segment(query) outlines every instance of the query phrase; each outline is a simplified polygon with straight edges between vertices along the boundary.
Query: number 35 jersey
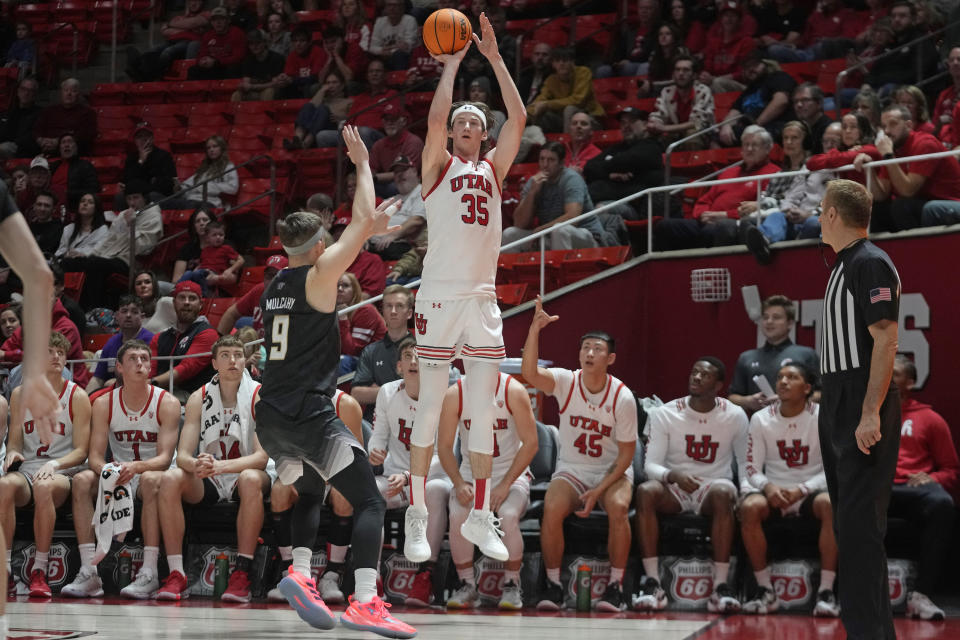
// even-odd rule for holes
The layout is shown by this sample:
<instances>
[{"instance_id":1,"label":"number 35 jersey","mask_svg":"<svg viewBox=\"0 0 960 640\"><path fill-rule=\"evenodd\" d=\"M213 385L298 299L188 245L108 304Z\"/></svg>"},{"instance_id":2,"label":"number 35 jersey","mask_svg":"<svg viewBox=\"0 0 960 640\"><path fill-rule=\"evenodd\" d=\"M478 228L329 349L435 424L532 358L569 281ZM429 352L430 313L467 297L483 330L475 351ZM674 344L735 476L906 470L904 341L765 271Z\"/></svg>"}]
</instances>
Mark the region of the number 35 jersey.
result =
<instances>
[{"instance_id":1,"label":"number 35 jersey","mask_svg":"<svg viewBox=\"0 0 960 640\"><path fill-rule=\"evenodd\" d=\"M439 179L424 194L427 224L430 236L422 273L422 282L418 295L431 300L451 300L480 295L495 297L495 279L502 234L501 189L492 164L485 158L476 164L453 154L445 167Z\"/></svg>"},{"instance_id":2,"label":"number 35 jersey","mask_svg":"<svg viewBox=\"0 0 960 640\"><path fill-rule=\"evenodd\" d=\"M581 468L594 472L611 468L618 454L618 442L635 442L637 438L637 418L636 403L632 393L623 382L608 374L605 386L597 393L591 393L584 384L582 370L572 371L561 368L549 368L555 382L553 394L560 405L558 466Z\"/></svg>"}]
</instances>

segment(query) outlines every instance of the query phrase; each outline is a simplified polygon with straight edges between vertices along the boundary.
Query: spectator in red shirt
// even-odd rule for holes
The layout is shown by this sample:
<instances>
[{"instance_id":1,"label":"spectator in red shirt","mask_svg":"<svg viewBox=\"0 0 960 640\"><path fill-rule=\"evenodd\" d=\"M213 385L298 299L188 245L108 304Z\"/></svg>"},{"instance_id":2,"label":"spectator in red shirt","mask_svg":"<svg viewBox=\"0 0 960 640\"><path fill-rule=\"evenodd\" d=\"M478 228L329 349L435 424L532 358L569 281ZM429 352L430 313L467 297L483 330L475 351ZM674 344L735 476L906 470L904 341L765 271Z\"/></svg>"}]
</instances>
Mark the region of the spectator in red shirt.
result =
<instances>
[{"instance_id":1,"label":"spectator in red shirt","mask_svg":"<svg viewBox=\"0 0 960 640\"><path fill-rule=\"evenodd\" d=\"M141 55L131 47L127 49L128 55L126 74L134 81L138 82L159 80L175 60L192 59L196 57L202 35L209 30L209 13L204 10L204 0L187 0L184 14L172 17L160 30L165 42Z\"/></svg>"},{"instance_id":2,"label":"spectator in red shirt","mask_svg":"<svg viewBox=\"0 0 960 640\"><path fill-rule=\"evenodd\" d=\"M353 72L354 76L358 76L363 73L369 60L367 52L369 50L372 31L372 27L367 18L361 0L341 0L334 23L343 30L346 49L344 59Z\"/></svg>"},{"instance_id":3,"label":"spectator in red shirt","mask_svg":"<svg viewBox=\"0 0 960 640\"><path fill-rule=\"evenodd\" d=\"M931 210L926 215L928 224L945 224L941 219L960 219L960 164L954 156L936 159L889 165L879 168L871 185L874 202L871 231L898 231L917 227L922 224L922 211L929 206ZM913 131L912 116L907 108L898 104L891 104L882 111L881 120L884 136L877 141L876 148L883 158L904 157L943 152L943 146L932 134ZM859 171L871 157L866 153L861 153L853 161Z\"/></svg>"},{"instance_id":4,"label":"spectator in red shirt","mask_svg":"<svg viewBox=\"0 0 960 640\"><path fill-rule=\"evenodd\" d=\"M396 91L388 88L386 84L385 68L382 61L374 58L367 66L366 74L367 90L354 96L349 115L348 123L357 126L361 137L368 149L378 140L385 135L377 129L382 125L382 115L387 104L394 103L399 106L402 102Z\"/></svg>"},{"instance_id":5,"label":"spectator in red shirt","mask_svg":"<svg viewBox=\"0 0 960 640\"><path fill-rule=\"evenodd\" d=\"M722 4L719 20L720 29L708 33L704 54L703 69L698 80L712 88L715 93L744 90L745 85L734 77L746 59L756 46L752 36L744 34L741 28L742 13L736 0L728 0Z\"/></svg>"},{"instance_id":6,"label":"spectator in red shirt","mask_svg":"<svg viewBox=\"0 0 960 640\"><path fill-rule=\"evenodd\" d=\"M210 21L212 28L202 36L197 56L197 64L189 69L188 78L192 80L218 79L239 77L241 64L247 52L246 34L239 28L230 24L228 11L222 7L217 7L211 11Z\"/></svg>"},{"instance_id":7,"label":"spectator in red shirt","mask_svg":"<svg viewBox=\"0 0 960 640\"><path fill-rule=\"evenodd\" d=\"M564 164L581 175L587 162L602 153L601 149L592 143L592 136L597 124L593 118L586 112L581 110L574 113L570 121L570 129L569 140L565 142L566 154Z\"/></svg>"},{"instance_id":8,"label":"spectator in red shirt","mask_svg":"<svg viewBox=\"0 0 960 640\"><path fill-rule=\"evenodd\" d=\"M767 48L767 55L772 58L781 62L804 62L824 58L835 52L837 39L851 41L858 36L862 25L862 20L856 12L841 5L840 0L821 0L816 10L807 18L806 25L802 38L797 44L783 43L773 44Z\"/></svg>"},{"instance_id":9,"label":"spectator in red shirt","mask_svg":"<svg viewBox=\"0 0 960 640\"><path fill-rule=\"evenodd\" d=\"M429 53L424 44L420 44L411 51L410 58L410 63L405 80L405 86L411 89L421 91L432 90L438 82L443 65Z\"/></svg>"},{"instance_id":10,"label":"spectator in red shirt","mask_svg":"<svg viewBox=\"0 0 960 640\"><path fill-rule=\"evenodd\" d=\"M184 273L178 282L191 281L200 285L206 298L215 293L220 285L236 284L240 270L243 266L244 260L232 246L225 244L225 225L218 221L212 221L207 224L204 235L203 247L200 253L200 260L197 268Z\"/></svg>"},{"instance_id":11,"label":"spectator in red shirt","mask_svg":"<svg viewBox=\"0 0 960 640\"><path fill-rule=\"evenodd\" d=\"M840 122L841 134L838 144L828 147L830 126L825 131L822 141L824 149L823 153L813 155L807 159L806 166L810 171L838 168L852 163L859 153L866 153L874 160L880 159L880 155L874 145L875 133L869 119L861 113L850 112L844 115ZM867 185L866 175L861 172L847 172L844 177Z\"/></svg>"},{"instance_id":12,"label":"spectator in red shirt","mask_svg":"<svg viewBox=\"0 0 960 640\"><path fill-rule=\"evenodd\" d=\"M925 619L943 619L944 613L927 597L935 592L951 540L955 516L954 499L950 494L957 495L959 462L948 424L929 405L918 402L909 395L917 377L915 364L904 355L898 355L894 364L892 380L899 390L902 416L902 424L897 465L888 512L890 516L904 518L920 530L919 567L914 590L907 594L907 616Z\"/></svg>"},{"instance_id":13,"label":"spectator in red shirt","mask_svg":"<svg viewBox=\"0 0 960 640\"><path fill-rule=\"evenodd\" d=\"M931 122L926 97L922 90L913 85L904 85L895 89L892 94L893 102L900 104L906 107L910 110L915 131L926 133L935 134L935 125Z\"/></svg>"},{"instance_id":14,"label":"spectator in red shirt","mask_svg":"<svg viewBox=\"0 0 960 640\"><path fill-rule=\"evenodd\" d=\"M67 356L68 360L83 360L83 342L78 328L70 318L67 310L58 298L54 298L52 303L51 330L63 334L72 345ZM0 350L0 360L10 363L21 363L23 359L23 326L18 326L9 338L4 341ZM83 362L78 362L73 369L73 380L84 389L89 382L92 374Z\"/></svg>"},{"instance_id":15,"label":"spectator in red shirt","mask_svg":"<svg viewBox=\"0 0 960 640\"><path fill-rule=\"evenodd\" d=\"M659 222L655 228L655 240L659 250L698 248L737 244L738 240L739 206L744 202L755 201L758 189L756 180L745 182L713 186L696 201L692 218L668 218ZM751 125L744 130L741 139L743 164L727 169L718 176L717 180L749 176L758 176L761 191L766 188L767 181L759 177L779 172L780 168L769 160L769 155L773 145L773 139L769 132L757 125Z\"/></svg>"},{"instance_id":16,"label":"spectator in red shirt","mask_svg":"<svg viewBox=\"0 0 960 640\"><path fill-rule=\"evenodd\" d=\"M200 314L202 301L200 284L184 280L175 286L173 303L176 316L176 325L154 336L150 344L152 356L179 356L179 359L152 360L150 384L164 389L169 388L172 376L175 396L184 398L210 380L213 375L210 351L218 336L217 332ZM186 358L182 356L204 353L208 355Z\"/></svg>"},{"instance_id":17,"label":"spectator in red shirt","mask_svg":"<svg viewBox=\"0 0 960 640\"><path fill-rule=\"evenodd\" d=\"M339 313L339 323L341 350L342 356L358 356L364 347L368 344L382 339L386 332L386 327L383 319L373 304L360 307L348 313ZM357 278L351 273L347 272L340 277L337 289L337 308L338 312L362 302L365 298Z\"/></svg>"},{"instance_id":18,"label":"spectator in red shirt","mask_svg":"<svg viewBox=\"0 0 960 640\"><path fill-rule=\"evenodd\" d=\"M370 151L370 164L373 175L377 196L383 198L395 195L394 174L391 167L398 156L404 156L412 159L415 167L419 170L424 141L406 129L410 119L408 112L396 103L390 102L384 106L382 113L382 127L387 136L375 142Z\"/></svg>"},{"instance_id":19,"label":"spectator in red shirt","mask_svg":"<svg viewBox=\"0 0 960 640\"><path fill-rule=\"evenodd\" d=\"M228 308L221 318L217 330L222 336L231 333L241 318L251 317L251 325L257 332L259 336L263 337L262 313L259 305L263 292L278 272L288 266L288 257L278 254L271 257L267 260L264 271L263 282L256 285Z\"/></svg>"},{"instance_id":20,"label":"spectator in red shirt","mask_svg":"<svg viewBox=\"0 0 960 640\"><path fill-rule=\"evenodd\" d=\"M687 7L685 0L672 0L670 4L670 12L666 19L666 23L677 27L683 36L686 48L693 54L700 54L705 46L706 32L703 23L695 19L692 12Z\"/></svg>"},{"instance_id":21,"label":"spectator in red shirt","mask_svg":"<svg viewBox=\"0 0 960 640\"><path fill-rule=\"evenodd\" d=\"M310 39L310 34L305 27L298 27L293 33L291 39L292 47L290 53L287 57L283 73L279 79L279 84L283 89L282 96L289 98L302 98L312 96L319 87L318 79L327 57L323 49L313 44Z\"/></svg>"},{"instance_id":22,"label":"spectator in red shirt","mask_svg":"<svg viewBox=\"0 0 960 640\"><path fill-rule=\"evenodd\" d=\"M952 85L941 92L936 100L932 118L935 129L935 134L942 141L952 147L957 145L954 141L960 131L960 124L956 128L953 123L954 108L960 103L960 45L950 48L946 62L947 69L952 79Z\"/></svg>"}]
</instances>

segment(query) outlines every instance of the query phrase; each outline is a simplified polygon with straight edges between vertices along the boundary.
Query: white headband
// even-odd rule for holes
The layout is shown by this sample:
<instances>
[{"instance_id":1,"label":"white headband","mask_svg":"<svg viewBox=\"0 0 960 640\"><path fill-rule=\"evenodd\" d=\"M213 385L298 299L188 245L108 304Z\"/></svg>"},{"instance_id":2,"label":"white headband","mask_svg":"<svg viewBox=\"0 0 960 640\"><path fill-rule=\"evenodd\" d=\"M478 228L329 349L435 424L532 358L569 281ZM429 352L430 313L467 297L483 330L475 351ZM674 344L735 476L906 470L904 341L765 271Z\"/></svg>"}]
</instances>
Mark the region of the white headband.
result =
<instances>
[{"instance_id":1,"label":"white headband","mask_svg":"<svg viewBox=\"0 0 960 640\"><path fill-rule=\"evenodd\" d=\"M322 225L313 236L301 244L294 247L283 245L283 248L288 255L299 255L309 252L322 238L325 230Z\"/></svg>"},{"instance_id":2,"label":"white headband","mask_svg":"<svg viewBox=\"0 0 960 640\"><path fill-rule=\"evenodd\" d=\"M452 126L453 122L457 115L464 113L470 113L476 115L481 121L485 130L486 130L487 126L486 118L482 110L471 104L464 104L455 110L450 117L450 125Z\"/></svg>"}]
</instances>

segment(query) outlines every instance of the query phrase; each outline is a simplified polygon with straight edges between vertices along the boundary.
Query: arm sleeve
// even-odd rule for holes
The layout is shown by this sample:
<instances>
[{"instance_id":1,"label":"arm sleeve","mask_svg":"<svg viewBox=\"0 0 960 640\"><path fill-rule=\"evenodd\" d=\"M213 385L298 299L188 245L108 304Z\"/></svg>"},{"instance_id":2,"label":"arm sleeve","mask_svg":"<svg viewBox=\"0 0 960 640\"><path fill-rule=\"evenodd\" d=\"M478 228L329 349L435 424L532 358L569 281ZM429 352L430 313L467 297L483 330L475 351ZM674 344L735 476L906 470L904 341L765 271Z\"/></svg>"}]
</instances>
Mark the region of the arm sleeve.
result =
<instances>
[{"instance_id":1,"label":"arm sleeve","mask_svg":"<svg viewBox=\"0 0 960 640\"><path fill-rule=\"evenodd\" d=\"M361 351L363 345L357 344L353 336L353 328L350 320L344 315L338 316L338 325L340 337L341 355L355 355Z\"/></svg>"},{"instance_id":2,"label":"arm sleeve","mask_svg":"<svg viewBox=\"0 0 960 640\"><path fill-rule=\"evenodd\" d=\"M22 329L15 332L5 341L0 349L4 352L3 360L13 363L20 363L23 357L22 344Z\"/></svg>"},{"instance_id":3,"label":"arm sleeve","mask_svg":"<svg viewBox=\"0 0 960 640\"><path fill-rule=\"evenodd\" d=\"M253 315L255 308L259 305L259 301L264 289L258 287L254 287L235 303L237 310L241 316L249 316Z\"/></svg>"},{"instance_id":4,"label":"arm sleeve","mask_svg":"<svg viewBox=\"0 0 960 640\"><path fill-rule=\"evenodd\" d=\"M399 36L401 40L408 44L410 50L416 47L418 41L419 31L416 19L411 15L407 14L403 16L401 23L401 32Z\"/></svg>"},{"instance_id":5,"label":"arm sleeve","mask_svg":"<svg viewBox=\"0 0 960 640\"><path fill-rule=\"evenodd\" d=\"M211 363L212 355L202 356L203 357L190 358L182 360L174 369L180 382L191 379L197 375ZM210 328L200 331L193 339L187 353L188 355L209 352L217 339L218 335L215 329Z\"/></svg>"},{"instance_id":6,"label":"arm sleeve","mask_svg":"<svg viewBox=\"0 0 960 640\"><path fill-rule=\"evenodd\" d=\"M746 453L746 469L745 478L754 489L762 490L769 482L763 472L763 468L766 455L766 448L760 422L757 418L758 414L754 414L750 422ZM745 488L741 482L741 492Z\"/></svg>"},{"instance_id":7,"label":"arm sleeve","mask_svg":"<svg viewBox=\"0 0 960 640\"><path fill-rule=\"evenodd\" d=\"M354 345L354 353L348 355L359 355L362 350L367 344L380 339L385 335L386 331L385 322L378 312L371 306L364 306L357 310L354 315L352 326L352 334Z\"/></svg>"},{"instance_id":8,"label":"arm sleeve","mask_svg":"<svg viewBox=\"0 0 960 640\"><path fill-rule=\"evenodd\" d=\"M235 195L239 189L239 177L237 172L231 163L228 167L227 173L225 173L220 181L220 193L222 194Z\"/></svg>"},{"instance_id":9,"label":"arm sleeve","mask_svg":"<svg viewBox=\"0 0 960 640\"><path fill-rule=\"evenodd\" d=\"M389 429L389 425L387 421L387 415L386 406L388 402L387 393L388 387L381 387L377 395L374 415L373 430L368 443L368 452L377 449L387 451L388 447Z\"/></svg>"},{"instance_id":10,"label":"arm sleeve","mask_svg":"<svg viewBox=\"0 0 960 640\"><path fill-rule=\"evenodd\" d=\"M662 407L651 411L649 418L651 423L650 438L646 448L644 470L648 478L658 480L666 484L669 470L665 465L665 459L669 443L669 433Z\"/></svg>"},{"instance_id":11,"label":"arm sleeve","mask_svg":"<svg viewBox=\"0 0 960 640\"><path fill-rule=\"evenodd\" d=\"M373 55L378 56L383 53L383 33L387 18L383 17L379 17L374 23L372 34L370 38L368 52Z\"/></svg>"},{"instance_id":12,"label":"arm sleeve","mask_svg":"<svg viewBox=\"0 0 960 640\"><path fill-rule=\"evenodd\" d=\"M854 297L856 303L860 308L867 326L871 325L881 320L898 321L899 313L900 283L897 275L889 264L880 257L875 257L860 262L859 268L854 281L855 285Z\"/></svg>"}]
</instances>

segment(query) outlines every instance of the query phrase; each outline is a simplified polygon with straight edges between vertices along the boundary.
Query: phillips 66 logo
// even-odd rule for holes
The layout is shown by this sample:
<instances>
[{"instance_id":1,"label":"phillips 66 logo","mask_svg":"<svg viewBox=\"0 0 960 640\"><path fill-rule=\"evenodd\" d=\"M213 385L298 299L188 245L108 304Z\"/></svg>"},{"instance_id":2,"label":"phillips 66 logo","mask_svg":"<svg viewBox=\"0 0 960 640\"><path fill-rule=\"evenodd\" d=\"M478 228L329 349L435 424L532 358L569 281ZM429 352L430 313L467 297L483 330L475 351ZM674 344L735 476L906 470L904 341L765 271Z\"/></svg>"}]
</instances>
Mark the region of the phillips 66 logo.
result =
<instances>
[{"instance_id":1,"label":"phillips 66 logo","mask_svg":"<svg viewBox=\"0 0 960 640\"><path fill-rule=\"evenodd\" d=\"M680 605L689 608L704 606L712 591L713 581L713 566L711 561L707 560L678 558L669 568L674 577L669 590L672 599Z\"/></svg>"},{"instance_id":2,"label":"phillips 66 logo","mask_svg":"<svg viewBox=\"0 0 960 640\"><path fill-rule=\"evenodd\" d=\"M504 582L504 563L483 556L476 564L479 575L477 583L478 594L483 598L487 598L498 601L501 596Z\"/></svg>"},{"instance_id":3,"label":"phillips 66 logo","mask_svg":"<svg viewBox=\"0 0 960 640\"><path fill-rule=\"evenodd\" d=\"M888 570L889 592L891 603L895 608L905 603L909 584L913 582L916 576L916 563L908 560L888 558Z\"/></svg>"},{"instance_id":4,"label":"phillips 66 logo","mask_svg":"<svg viewBox=\"0 0 960 640\"><path fill-rule=\"evenodd\" d=\"M50 548L48 557L47 574L47 582L53 588L64 584L69 573L67 563L69 548L62 542L54 542ZM23 561L22 565L24 573L21 577L25 583L29 584L28 576L32 573L35 549L35 545L31 544L20 550L23 555Z\"/></svg>"},{"instance_id":5,"label":"phillips 66 logo","mask_svg":"<svg viewBox=\"0 0 960 640\"><path fill-rule=\"evenodd\" d=\"M232 571L235 565L237 554L235 549L211 546L202 554L203 562L203 570L200 577L200 588L202 594L212 594L215 586L216 568L216 557L222 553L227 556L230 569Z\"/></svg>"},{"instance_id":6,"label":"phillips 66 logo","mask_svg":"<svg viewBox=\"0 0 960 640\"><path fill-rule=\"evenodd\" d=\"M143 546L131 546L124 544L113 554L116 561L113 572L113 578L114 584L119 584L120 569L119 556L124 553L129 554L131 561L131 567L130 572L131 580L137 575L143 562Z\"/></svg>"},{"instance_id":7,"label":"phillips 66 logo","mask_svg":"<svg viewBox=\"0 0 960 640\"><path fill-rule=\"evenodd\" d=\"M407 560L402 553L392 553L385 563L384 592L391 598L404 599L409 593L419 568L419 564Z\"/></svg>"},{"instance_id":8,"label":"phillips 66 logo","mask_svg":"<svg viewBox=\"0 0 960 640\"><path fill-rule=\"evenodd\" d=\"M807 602L812 591L810 581L810 568L807 563L800 561L786 561L771 564L771 581L778 596L786 608L802 605Z\"/></svg>"},{"instance_id":9,"label":"phillips 66 logo","mask_svg":"<svg viewBox=\"0 0 960 640\"><path fill-rule=\"evenodd\" d=\"M607 587L610 575L610 565L609 560L590 557L585 557L577 556L572 562L568 564L568 570L572 579L567 581L568 586L567 591L567 595L568 599L576 600L576 578L578 569L582 564L591 568L591 600L596 601L603 597Z\"/></svg>"}]
</instances>

